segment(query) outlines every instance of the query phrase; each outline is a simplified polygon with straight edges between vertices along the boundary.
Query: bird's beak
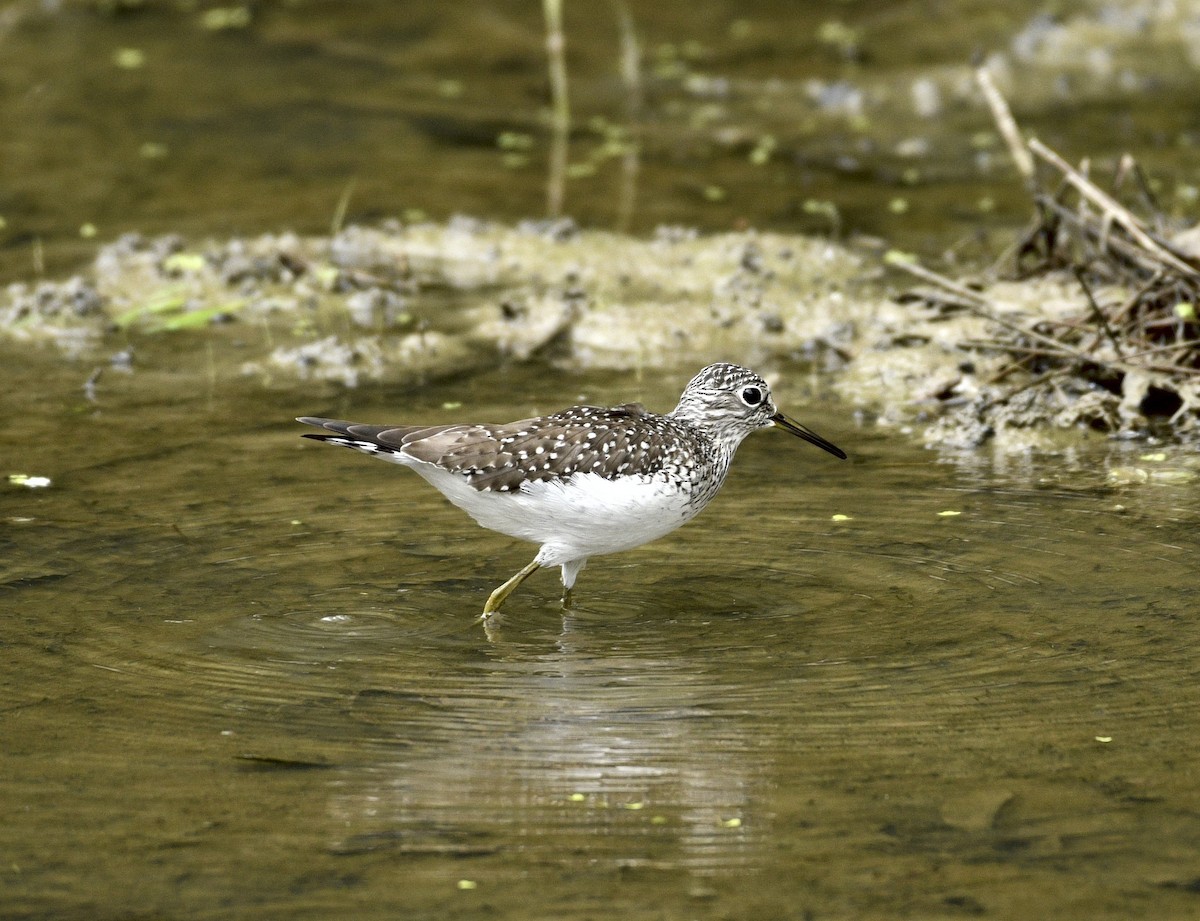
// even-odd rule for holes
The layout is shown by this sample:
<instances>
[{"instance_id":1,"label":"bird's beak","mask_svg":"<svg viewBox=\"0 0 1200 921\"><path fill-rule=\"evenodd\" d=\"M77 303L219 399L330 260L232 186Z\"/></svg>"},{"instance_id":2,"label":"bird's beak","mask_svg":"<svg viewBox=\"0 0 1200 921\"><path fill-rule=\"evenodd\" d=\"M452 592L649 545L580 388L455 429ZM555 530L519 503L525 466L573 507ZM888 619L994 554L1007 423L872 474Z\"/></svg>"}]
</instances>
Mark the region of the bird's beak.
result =
<instances>
[{"instance_id":1,"label":"bird's beak","mask_svg":"<svg viewBox=\"0 0 1200 921\"><path fill-rule=\"evenodd\" d=\"M779 411L770 417L773 424L794 435L828 452L841 459L846 459L847 455L839 448L796 421L789 418Z\"/></svg>"}]
</instances>

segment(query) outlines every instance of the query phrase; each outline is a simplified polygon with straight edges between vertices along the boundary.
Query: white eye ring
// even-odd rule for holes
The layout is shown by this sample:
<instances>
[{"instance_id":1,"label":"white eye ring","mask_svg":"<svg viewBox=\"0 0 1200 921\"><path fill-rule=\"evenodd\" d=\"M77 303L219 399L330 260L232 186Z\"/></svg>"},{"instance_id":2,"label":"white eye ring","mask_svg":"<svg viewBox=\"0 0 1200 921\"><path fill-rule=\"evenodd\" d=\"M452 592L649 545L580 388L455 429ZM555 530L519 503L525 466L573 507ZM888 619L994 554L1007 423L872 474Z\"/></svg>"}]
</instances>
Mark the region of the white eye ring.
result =
<instances>
[{"instance_id":1,"label":"white eye ring","mask_svg":"<svg viewBox=\"0 0 1200 921\"><path fill-rule=\"evenodd\" d=\"M747 386L740 391L739 397L744 404L750 407L755 407L761 405L765 400L765 393L763 389L755 386Z\"/></svg>"}]
</instances>

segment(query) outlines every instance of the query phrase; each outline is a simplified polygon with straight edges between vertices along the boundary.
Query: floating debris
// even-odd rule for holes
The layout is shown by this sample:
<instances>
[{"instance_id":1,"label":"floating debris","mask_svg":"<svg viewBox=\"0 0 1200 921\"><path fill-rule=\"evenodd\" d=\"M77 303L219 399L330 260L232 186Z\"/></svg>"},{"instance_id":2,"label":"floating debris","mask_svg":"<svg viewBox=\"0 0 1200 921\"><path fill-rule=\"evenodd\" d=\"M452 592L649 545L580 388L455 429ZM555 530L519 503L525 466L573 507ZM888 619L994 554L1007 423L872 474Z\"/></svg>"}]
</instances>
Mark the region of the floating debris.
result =
<instances>
[{"instance_id":1,"label":"floating debris","mask_svg":"<svg viewBox=\"0 0 1200 921\"><path fill-rule=\"evenodd\" d=\"M49 477L31 475L24 473L14 473L8 475L8 482L13 485L23 486L29 488L45 488L50 486L52 482Z\"/></svg>"}]
</instances>

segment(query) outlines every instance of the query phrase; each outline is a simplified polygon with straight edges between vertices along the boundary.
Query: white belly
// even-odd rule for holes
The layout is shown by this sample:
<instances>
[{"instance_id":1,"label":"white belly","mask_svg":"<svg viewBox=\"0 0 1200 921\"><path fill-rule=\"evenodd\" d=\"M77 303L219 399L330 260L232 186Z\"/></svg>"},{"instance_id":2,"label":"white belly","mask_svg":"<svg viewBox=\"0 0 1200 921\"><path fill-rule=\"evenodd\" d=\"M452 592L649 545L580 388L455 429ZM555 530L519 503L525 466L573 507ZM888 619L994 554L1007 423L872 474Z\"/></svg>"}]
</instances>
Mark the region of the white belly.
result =
<instances>
[{"instance_id":1,"label":"white belly","mask_svg":"<svg viewBox=\"0 0 1200 921\"><path fill-rule=\"evenodd\" d=\"M451 501L487 528L543 546L537 560L546 567L636 547L666 534L686 523L702 509L704 503L689 504L686 493L670 489L665 478L629 475L613 481L595 474L576 474L565 480L531 482L514 492L479 492L461 477L424 462L407 463Z\"/></svg>"}]
</instances>

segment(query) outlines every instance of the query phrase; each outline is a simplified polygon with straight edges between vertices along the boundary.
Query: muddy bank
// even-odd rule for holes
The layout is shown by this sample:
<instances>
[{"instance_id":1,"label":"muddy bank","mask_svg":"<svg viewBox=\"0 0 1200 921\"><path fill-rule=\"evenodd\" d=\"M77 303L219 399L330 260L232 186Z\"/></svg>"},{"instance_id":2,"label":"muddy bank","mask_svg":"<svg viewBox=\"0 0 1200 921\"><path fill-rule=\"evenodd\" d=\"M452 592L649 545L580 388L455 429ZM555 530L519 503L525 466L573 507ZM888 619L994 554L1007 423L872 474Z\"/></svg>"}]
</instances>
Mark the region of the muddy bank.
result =
<instances>
[{"instance_id":1,"label":"muddy bank","mask_svg":"<svg viewBox=\"0 0 1200 921\"><path fill-rule=\"evenodd\" d=\"M644 366L689 367L714 355L736 355L757 363L802 359L837 366L850 357L857 332L870 312L864 279L879 274L864 257L827 242L796 236L743 233L703 237L690 230L663 229L651 240L577 230L568 222L531 223L512 228L461 218L444 225L352 227L329 239L282 235L190 245L177 237L143 238L129 235L101 249L89 271L62 282L11 285L0 300L0 329L12 341L52 343L70 356L124 349L146 336L174 336L180 349L194 348L200 340L237 338L241 373L267 380L324 380L351 386L372 381L401 382L440 377L537 355L567 367L633 369Z\"/></svg>"},{"instance_id":2,"label":"muddy bank","mask_svg":"<svg viewBox=\"0 0 1200 921\"><path fill-rule=\"evenodd\" d=\"M1087 431L1142 437L1165 423L1153 401L1101 388L1081 376L1060 375L1052 388L1023 387L1038 370L1013 364L1010 353L985 347L1005 331L991 318L907 293L911 281L888 273L882 255L805 237L751 232L705 236L681 229L663 229L650 240L576 229L568 222L530 223L513 228L460 218L447 224L353 226L332 237L277 235L194 244L177 237L125 237L100 249L89 271L63 281L11 285L0 298L0 332L9 342L41 346L85 367L98 363L136 372L144 345L188 368L187 355L206 350L222 374L241 375L249 387L313 386L352 387L373 383L413 385L479 371L506 361L542 360L567 369L691 368L722 357L774 370L807 368L824 374L821 387L883 425L897 427L933 446L968 449L989 443L1003 450L1058 450ZM979 295L998 305L1002 323L1024 326L1064 322L1079 312L1079 291L1068 279L1051 275L1023 281L997 281ZM1195 438L1196 404L1168 406L1183 437Z\"/></svg>"}]
</instances>

